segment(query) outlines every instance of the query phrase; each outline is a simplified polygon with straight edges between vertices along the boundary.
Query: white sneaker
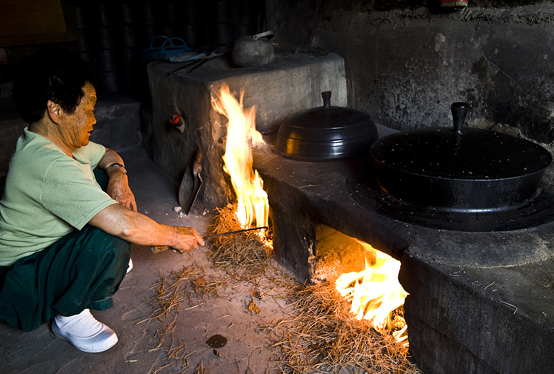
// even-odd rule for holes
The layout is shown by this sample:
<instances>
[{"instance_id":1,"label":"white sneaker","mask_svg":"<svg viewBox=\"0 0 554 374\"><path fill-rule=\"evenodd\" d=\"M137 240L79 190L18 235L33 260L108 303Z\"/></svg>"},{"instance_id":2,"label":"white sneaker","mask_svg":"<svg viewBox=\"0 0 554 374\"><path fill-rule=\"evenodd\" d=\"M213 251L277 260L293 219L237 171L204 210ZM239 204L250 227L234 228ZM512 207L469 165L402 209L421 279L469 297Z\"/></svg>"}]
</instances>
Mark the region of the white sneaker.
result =
<instances>
[{"instance_id":1,"label":"white sneaker","mask_svg":"<svg viewBox=\"0 0 554 374\"><path fill-rule=\"evenodd\" d=\"M133 262L131 258L129 260L128 267L126 271L126 273L129 273L133 268Z\"/></svg>"},{"instance_id":2,"label":"white sneaker","mask_svg":"<svg viewBox=\"0 0 554 374\"><path fill-rule=\"evenodd\" d=\"M51 327L54 334L67 341L83 352L96 353L105 351L114 346L118 341L116 333L110 328L104 324L96 320L91 314L89 309L85 309L79 314L68 317L60 316L55 317Z\"/></svg>"}]
</instances>

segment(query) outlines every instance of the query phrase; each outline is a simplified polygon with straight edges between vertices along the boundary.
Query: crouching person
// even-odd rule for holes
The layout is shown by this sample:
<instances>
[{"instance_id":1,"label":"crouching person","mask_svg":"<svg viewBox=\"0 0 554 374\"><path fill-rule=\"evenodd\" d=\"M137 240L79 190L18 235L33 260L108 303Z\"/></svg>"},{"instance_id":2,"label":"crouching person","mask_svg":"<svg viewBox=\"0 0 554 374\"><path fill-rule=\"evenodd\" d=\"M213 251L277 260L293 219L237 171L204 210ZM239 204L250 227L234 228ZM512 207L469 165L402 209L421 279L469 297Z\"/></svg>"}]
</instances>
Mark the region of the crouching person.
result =
<instances>
[{"instance_id":1,"label":"crouching person","mask_svg":"<svg viewBox=\"0 0 554 374\"><path fill-rule=\"evenodd\" d=\"M96 93L87 69L71 52L62 50L45 50L27 58L20 65L20 72L14 80L13 99L19 114L28 125L19 139L11 160L4 193L0 202L0 319L14 327L26 331L34 330L53 318L52 331L84 352L102 352L116 344L118 339L114 331L94 318L89 310L105 310L113 305L112 297L130 267L130 243L142 245L168 245L184 253L205 244L193 228L162 225L137 212L134 196L129 187L124 162L116 152L88 140L96 122L94 115ZM96 176L99 171L105 178L103 191Z\"/></svg>"}]
</instances>

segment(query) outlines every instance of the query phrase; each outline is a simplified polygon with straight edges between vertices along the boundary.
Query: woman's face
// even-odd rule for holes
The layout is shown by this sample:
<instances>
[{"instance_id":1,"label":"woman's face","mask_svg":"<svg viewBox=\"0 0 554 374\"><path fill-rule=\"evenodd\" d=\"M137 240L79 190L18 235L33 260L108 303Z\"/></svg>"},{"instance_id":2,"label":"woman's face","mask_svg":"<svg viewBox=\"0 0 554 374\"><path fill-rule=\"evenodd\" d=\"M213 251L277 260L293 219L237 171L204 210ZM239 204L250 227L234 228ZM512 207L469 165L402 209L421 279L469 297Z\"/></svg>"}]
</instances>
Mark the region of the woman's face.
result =
<instances>
[{"instance_id":1,"label":"woman's face","mask_svg":"<svg viewBox=\"0 0 554 374\"><path fill-rule=\"evenodd\" d=\"M96 92L93 86L90 82L86 82L83 88L84 95L81 100L74 113L69 114L62 111L63 137L66 144L72 150L88 145L90 134L96 121L94 114L94 109L97 99Z\"/></svg>"}]
</instances>

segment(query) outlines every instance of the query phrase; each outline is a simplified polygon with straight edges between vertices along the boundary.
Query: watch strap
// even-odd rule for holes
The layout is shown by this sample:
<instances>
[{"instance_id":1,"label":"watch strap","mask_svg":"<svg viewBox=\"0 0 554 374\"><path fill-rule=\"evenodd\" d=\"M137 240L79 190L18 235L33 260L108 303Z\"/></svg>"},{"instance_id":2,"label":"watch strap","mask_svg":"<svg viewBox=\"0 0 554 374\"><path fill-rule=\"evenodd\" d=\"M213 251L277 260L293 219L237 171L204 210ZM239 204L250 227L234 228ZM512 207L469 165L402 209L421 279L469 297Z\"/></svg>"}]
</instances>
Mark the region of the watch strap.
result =
<instances>
[{"instance_id":1,"label":"watch strap","mask_svg":"<svg viewBox=\"0 0 554 374\"><path fill-rule=\"evenodd\" d=\"M120 168L124 171L125 174L127 174L127 171L125 167L121 163L115 162L110 164L105 168L106 174L110 168L114 166L116 166Z\"/></svg>"}]
</instances>

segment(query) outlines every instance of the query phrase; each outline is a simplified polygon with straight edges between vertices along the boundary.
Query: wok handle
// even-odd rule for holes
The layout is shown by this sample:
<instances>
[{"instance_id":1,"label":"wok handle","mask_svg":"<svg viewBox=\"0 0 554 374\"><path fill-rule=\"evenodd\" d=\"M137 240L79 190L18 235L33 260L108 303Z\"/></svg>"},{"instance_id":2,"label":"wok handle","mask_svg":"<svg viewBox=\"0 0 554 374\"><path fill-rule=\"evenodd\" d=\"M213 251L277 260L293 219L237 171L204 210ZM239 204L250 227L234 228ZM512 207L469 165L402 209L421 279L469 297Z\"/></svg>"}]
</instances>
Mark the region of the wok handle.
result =
<instances>
[{"instance_id":1,"label":"wok handle","mask_svg":"<svg viewBox=\"0 0 554 374\"><path fill-rule=\"evenodd\" d=\"M323 100L323 107L330 107L331 105L330 106L331 91L325 91L321 93Z\"/></svg>"},{"instance_id":2,"label":"wok handle","mask_svg":"<svg viewBox=\"0 0 554 374\"><path fill-rule=\"evenodd\" d=\"M456 102L451 105L451 109L453 118L453 125L455 133L461 134L462 130L465 120L467 114L470 106L468 103Z\"/></svg>"}]
</instances>

